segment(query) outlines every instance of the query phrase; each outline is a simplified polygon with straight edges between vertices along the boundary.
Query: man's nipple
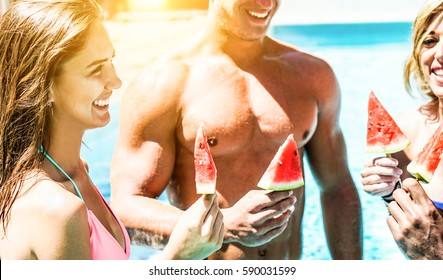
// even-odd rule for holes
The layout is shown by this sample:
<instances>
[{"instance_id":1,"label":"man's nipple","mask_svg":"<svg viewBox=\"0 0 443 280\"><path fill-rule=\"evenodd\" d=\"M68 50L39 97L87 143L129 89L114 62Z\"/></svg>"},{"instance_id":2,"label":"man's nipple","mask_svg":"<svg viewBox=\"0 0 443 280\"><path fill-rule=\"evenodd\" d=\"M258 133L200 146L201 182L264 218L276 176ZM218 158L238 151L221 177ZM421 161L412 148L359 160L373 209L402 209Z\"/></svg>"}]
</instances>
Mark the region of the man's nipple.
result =
<instances>
[{"instance_id":1,"label":"man's nipple","mask_svg":"<svg viewBox=\"0 0 443 280\"><path fill-rule=\"evenodd\" d=\"M261 257L265 257L267 253L267 250L263 248L258 250L258 255Z\"/></svg>"},{"instance_id":2,"label":"man's nipple","mask_svg":"<svg viewBox=\"0 0 443 280\"><path fill-rule=\"evenodd\" d=\"M209 136L208 141L209 146L213 146L212 147L217 145L218 141L216 137L210 137Z\"/></svg>"}]
</instances>

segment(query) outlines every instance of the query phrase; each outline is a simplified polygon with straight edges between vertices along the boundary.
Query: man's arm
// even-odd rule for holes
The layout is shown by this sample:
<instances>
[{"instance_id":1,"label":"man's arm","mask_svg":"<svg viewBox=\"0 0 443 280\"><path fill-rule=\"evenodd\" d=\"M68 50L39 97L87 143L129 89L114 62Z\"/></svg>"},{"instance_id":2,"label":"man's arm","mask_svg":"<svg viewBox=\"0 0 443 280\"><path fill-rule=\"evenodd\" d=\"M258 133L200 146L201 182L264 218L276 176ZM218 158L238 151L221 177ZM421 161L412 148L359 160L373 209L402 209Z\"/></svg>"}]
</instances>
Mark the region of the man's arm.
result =
<instances>
[{"instance_id":1,"label":"man's arm","mask_svg":"<svg viewBox=\"0 0 443 280\"><path fill-rule=\"evenodd\" d=\"M111 166L111 204L114 210L129 230L133 241L148 244L154 247L163 248L167 241L182 211L168 204L163 203L155 199L164 191L168 184L173 172L175 157L175 129L178 117L178 94L184 77L181 73L183 66L158 66L141 74L127 89L121 103L119 121L119 132Z\"/></svg>"},{"instance_id":2,"label":"man's arm","mask_svg":"<svg viewBox=\"0 0 443 280\"><path fill-rule=\"evenodd\" d=\"M319 111L319 118L316 131L306 147L308 157L312 171L321 188L321 199L324 223L327 239L331 254L334 259L362 259L361 205L357 191L348 167L345 141L338 122L340 107L340 92L335 76L329 66L325 64L318 70L322 82L317 84L316 88Z\"/></svg>"}]
</instances>

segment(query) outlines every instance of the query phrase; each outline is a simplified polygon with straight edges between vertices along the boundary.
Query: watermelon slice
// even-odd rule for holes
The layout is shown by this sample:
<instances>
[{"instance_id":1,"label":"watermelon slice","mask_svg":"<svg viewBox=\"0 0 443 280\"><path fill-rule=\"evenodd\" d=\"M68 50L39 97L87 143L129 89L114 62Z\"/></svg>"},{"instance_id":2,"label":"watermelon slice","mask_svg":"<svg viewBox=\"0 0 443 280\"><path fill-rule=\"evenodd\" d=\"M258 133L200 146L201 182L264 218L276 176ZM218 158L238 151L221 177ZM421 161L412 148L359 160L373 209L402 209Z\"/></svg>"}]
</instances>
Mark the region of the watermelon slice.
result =
<instances>
[{"instance_id":1,"label":"watermelon slice","mask_svg":"<svg viewBox=\"0 0 443 280\"><path fill-rule=\"evenodd\" d=\"M443 124L438 128L425 146L415 159L408 164L407 168L408 172L409 172L419 180L422 180L429 184L437 167L440 161L442 155L443 149Z\"/></svg>"},{"instance_id":2,"label":"watermelon slice","mask_svg":"<svg viewBox=\"0 0 443 280\"><path fill-rule=\"evenodd\" d=\"M277 152L258 184L259 187L264 189L276 191L280 191L294 189L304 185L303 175L300 163L300 158L298 152L296 141L294 139L291 133L281 147L280 146Z\"/></svg>"},{"instance_id":3,"label":"watermelon slice","mask_svg":"<svg viewBox=\"0 0 443 280\"><path fill-rule=\"evenodd\" d=\"M367 135L366 151L369 153L383 153L388 154L397 152L402 150L408 146L410 142L381 103L380 102L372 91L369 93L368 112Z\"/></svg>"},{"instance_id":4,"label":"watermelon slice","mask_svg":"<svg viewBox=\"0 0 443 280\"><path fill-rule=\"evenodd\" d=\"M217 172L207 141L207 137L204 131L203 125L201 125L197 132L195 143L194 153L194 157L195 177L197 193L200 194L215 194Z\"/></svg>"}]
</instances>

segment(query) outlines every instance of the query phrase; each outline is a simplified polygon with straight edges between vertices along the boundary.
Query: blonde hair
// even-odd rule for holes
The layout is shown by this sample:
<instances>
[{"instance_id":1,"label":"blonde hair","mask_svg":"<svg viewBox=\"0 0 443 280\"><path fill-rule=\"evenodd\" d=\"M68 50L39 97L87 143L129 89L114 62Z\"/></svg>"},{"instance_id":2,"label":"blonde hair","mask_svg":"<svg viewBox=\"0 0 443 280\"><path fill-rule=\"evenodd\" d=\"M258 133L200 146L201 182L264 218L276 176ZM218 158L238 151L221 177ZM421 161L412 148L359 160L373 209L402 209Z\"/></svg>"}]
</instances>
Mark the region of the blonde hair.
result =
<instances>
[{"instance_id":1,"label":"blonde hair","mask_svg":"<svg viewBox=\"0 0 443 280\"><path fill-rule=\"evenodd\" d=\"M421 59L420 55L423 45L423 41L430 32L429 27L438 17L442 17L443 5L443 0L429 0L420 9L413 23L412 41L413 45L412 49L407 59L404 69L404 74L403 76L406 89L411 96L412 94L411 76L414 79L421 93L425 96L429 97L430 101L426 104L420 107L420 112L426 115L433 120L438 120L439 116L438 111L438 98L433 92L425 79L423 71L420 66L421 64Z\"/></svg>"},{"instance_id":2,"label":"blonde hair","mask_svg":"<svg viewBox=\"0 0 443 280\"><path fill-rule=\"evenodd\" d=\"M39 170L39 166L42 160L42 155L38 152L41 146L48 147L50 134L49 117L51 110L51 93L50 89L54 78L59 70L59 66L84 47L89 27L94 20L102 18L102 10L95 0L20 0L12 3L7 11L0 19L0 142L0 218L5 234L12 206L19 194L25 180L31 171Z\"/></svg>"}]
</instances>

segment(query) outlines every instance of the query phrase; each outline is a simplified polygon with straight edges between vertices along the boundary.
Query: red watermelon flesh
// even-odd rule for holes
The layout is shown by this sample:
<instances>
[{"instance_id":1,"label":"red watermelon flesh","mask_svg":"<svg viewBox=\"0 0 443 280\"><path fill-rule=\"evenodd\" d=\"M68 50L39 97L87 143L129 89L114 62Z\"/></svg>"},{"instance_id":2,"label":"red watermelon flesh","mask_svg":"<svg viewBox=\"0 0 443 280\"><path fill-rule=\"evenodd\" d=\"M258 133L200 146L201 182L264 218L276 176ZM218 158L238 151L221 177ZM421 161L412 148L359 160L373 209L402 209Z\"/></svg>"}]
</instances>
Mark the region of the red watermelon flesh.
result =
<instances>
[{"instance_id":1,"label":"red watermelon flesh","mask_svg":"<svg viewBox=\"0 0 443 280\"><path fill-rule=\"evenodd\" d=\"M203 125L201 125L198 129L195 142L194 153L194 157L195 177L197 193L200 194L215 194L217 172L208 144Z\"/></svg>"},{"instance_id":2,"label":"red watermelon flesh","mask_svg":"<svg viewBox=\"0 0 443 280\"><path fill-rule=\"evenodd\" d=\"M402 150L408 146L410 142L378 99L372 91L369 95L368 110L367 136L366 151L370 153L383 153L388 154L397 152Z\"/></svg>"},{"instance_id":3,"label":"red watermelon flesh","mask_svg":"<svg viewBox=\"0 0 443 280\"><path fill-rule=\"evenodd\" d=\"M440 161L442 155L443 147L443 124L438 128L418 155L407 167L408 172L409 172L418 179L424 181L428 183L430 182L437 167Z\"/></svg>"},{"instance_id":4,"label":"red watermelon flesh","mask_svg":"<svg viewBox=\"0 0 443 280\"><path fill-rule=\"evenodd\" d=\"M261 188L269 190L280 191L294 189L304 185L303 175L300 163L300 157L298 151L296 142L294 139L291 133L281 147L280 146L276 154L257 185Z\"/></svg>"}]
</instances>

